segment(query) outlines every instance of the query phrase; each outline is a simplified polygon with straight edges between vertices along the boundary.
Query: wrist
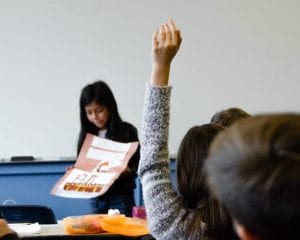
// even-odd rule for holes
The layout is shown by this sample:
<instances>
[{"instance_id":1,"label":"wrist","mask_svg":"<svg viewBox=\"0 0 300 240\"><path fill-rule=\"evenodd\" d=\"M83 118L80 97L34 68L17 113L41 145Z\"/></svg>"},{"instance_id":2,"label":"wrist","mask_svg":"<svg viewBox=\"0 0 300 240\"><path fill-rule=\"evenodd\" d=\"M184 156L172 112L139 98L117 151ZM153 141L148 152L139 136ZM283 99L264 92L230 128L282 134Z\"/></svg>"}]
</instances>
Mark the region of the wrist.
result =
<instances>
[{"instance_id":1,"label":"wrist","mask_svg":"<svg viewBox=\"0 0 300 240\"><path fill-rule=\"evenodd\" d=\"M153 70L160 71L169 71L170 69L171 63L163 63L153 62L152 66L152 70L155 69Z\"/></svg>"},{"instance_id":2,"label":"wrist","mask_svg":"<svg viewBox=\"0 0 300 240\"><path fill-rule=\"evenodd\" d=\"M168 85L169 76L170 68L170 64L163 64L153 63L152 67L151 84L157 86L164 86Z\"/></svg>"}]
</instances>

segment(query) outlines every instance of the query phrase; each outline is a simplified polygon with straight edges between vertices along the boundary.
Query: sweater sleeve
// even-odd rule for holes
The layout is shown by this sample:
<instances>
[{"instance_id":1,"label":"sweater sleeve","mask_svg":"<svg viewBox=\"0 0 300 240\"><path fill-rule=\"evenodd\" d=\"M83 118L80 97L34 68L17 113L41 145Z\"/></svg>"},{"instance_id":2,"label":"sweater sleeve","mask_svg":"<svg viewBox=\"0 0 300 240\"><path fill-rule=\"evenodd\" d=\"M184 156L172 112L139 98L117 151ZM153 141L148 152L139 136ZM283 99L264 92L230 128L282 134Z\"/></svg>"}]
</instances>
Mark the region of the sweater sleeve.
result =
<instances>
[{"instance_id":1,"label":"sweater sleeve","mask_svg":"<svg viewBox=\"0 0 300 240\"><path fill-rule=\"evenodd\" d=\"M140 177L143 188L143 195L146 208L148 224L152 235L157 239L177 239L180 235L179 231L183 230L184 226L177 227L178 222L184 213L182 202L173 189L170 177L168 141L170 106L170 102L171 86L164 87L152 86L148 83L146 87L144 106L141 141L141 159L139 165L138 173Z\"/></svg>"}]
</instances>

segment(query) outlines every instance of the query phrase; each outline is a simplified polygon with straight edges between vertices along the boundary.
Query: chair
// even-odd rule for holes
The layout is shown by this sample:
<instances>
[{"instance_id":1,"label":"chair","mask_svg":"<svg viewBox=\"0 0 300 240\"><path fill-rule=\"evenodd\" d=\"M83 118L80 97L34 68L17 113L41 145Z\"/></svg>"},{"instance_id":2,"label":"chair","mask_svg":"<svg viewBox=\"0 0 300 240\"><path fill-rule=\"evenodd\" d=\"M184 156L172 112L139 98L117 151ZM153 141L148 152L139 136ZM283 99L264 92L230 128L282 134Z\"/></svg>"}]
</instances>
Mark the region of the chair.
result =
<instances>
[{"instance_id":1,"label":"chair","mask_svg":"<svg viewBox=\"0 0 300 240\"><path fill-rule=\"evenodd\" d=\"M40 224L55 224L57 223L56 218L51 208L45 206L39 205L0 205L0 212L3 218L9 223L18 223L25 222L32 223L37 222Z\"/></svg>"}]
</instances>

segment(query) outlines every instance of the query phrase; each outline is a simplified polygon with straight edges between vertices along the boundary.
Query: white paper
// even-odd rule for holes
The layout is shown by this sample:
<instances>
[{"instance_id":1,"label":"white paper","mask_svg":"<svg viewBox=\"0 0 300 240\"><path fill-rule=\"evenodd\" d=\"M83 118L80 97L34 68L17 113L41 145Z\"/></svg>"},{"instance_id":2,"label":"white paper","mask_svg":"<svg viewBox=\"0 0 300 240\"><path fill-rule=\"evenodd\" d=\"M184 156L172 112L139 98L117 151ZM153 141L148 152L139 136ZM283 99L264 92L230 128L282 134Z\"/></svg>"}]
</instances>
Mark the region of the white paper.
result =
<instances>
[{"instance_id":1,"label":"white paper","mask_svg":"<svg viewBox=\"0 0 300 240\"><path fill-rule=\"evenodd\" d=\"M130 143L125 143L113 142L104 138L94 137L91 145L95 147L112 150L115 151L123 152L127 152L130 146Z\"/></svg>"},{"instance_id":2,"label":"white paper","mask_svg":"<svg viewBox=\"0 0 300 240\"><path fill-rule=\"evenodd\" d=\"M119 161L124 159L126 152L106 152L100 149L98 149L90 147L88 150L86 157L92 159L106 161L118 160Z\"/></svg>"},{"instance_id":3,"label":"white paper","mask_svg":"<svg viewBox=\"0 0 300 240\"><path fill-rule=\"evenodd\" d=\"M41 228L38 222L34 223L20 223L8 224L11 229L20 235L26 235L37 234L41 233Z\"/></svg>"}]
</instances>

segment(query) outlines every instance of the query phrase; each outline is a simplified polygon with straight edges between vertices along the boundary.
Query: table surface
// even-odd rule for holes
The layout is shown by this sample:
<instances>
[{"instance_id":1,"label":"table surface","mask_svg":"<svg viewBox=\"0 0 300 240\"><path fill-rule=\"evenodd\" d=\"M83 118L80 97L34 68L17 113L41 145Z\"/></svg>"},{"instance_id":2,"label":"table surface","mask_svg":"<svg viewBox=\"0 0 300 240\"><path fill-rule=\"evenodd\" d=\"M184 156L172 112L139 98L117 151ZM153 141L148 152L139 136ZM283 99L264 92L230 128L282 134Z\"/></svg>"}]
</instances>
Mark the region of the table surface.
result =
<instances>
[{"instance_id":1,"label":"table surface","mask_svg":"<svg viewBox=\"0 0 300 240\"><path fill-rule=\"evenodd\" d=\"M114 240L112 239L125 240L134 239L139 240L137 239L144 240L148 240L155 239L150 235L148 235L140 237L129 237L123 236L116 234L105 233L97 234L75 234L71 235L64 233L64 229L62 224L46 224L44 225L40 225L41 229L41 233L29 235L19 235L20 239L27 240L42 240L67 239L78 240L93 239L98 240L96 239L107 240Z\"/></svg>"}]
</instances>

